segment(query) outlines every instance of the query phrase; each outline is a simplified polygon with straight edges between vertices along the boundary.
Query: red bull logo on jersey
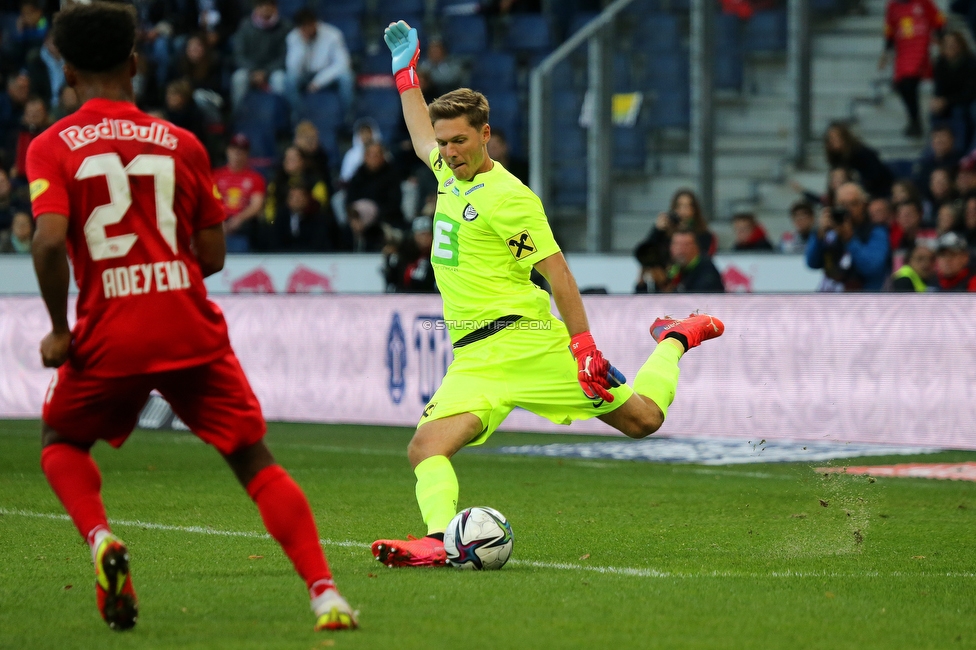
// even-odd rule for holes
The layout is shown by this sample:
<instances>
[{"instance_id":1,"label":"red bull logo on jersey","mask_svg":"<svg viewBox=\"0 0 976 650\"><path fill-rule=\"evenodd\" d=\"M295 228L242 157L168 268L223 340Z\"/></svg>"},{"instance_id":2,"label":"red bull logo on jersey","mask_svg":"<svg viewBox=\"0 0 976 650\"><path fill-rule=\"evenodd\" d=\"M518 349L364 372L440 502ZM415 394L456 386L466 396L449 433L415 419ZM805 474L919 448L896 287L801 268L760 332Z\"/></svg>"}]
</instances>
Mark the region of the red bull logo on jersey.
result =
<instances>
[{"instance_id":1,"label":"red bull logo on jersey","mask_svg":"<svg viewBox=\"0 0 976 650\"><path fill-rule=\"evenodd\" d=\"M154 144L174 151L178 144L178 138L170 132L167 125L157 122L153 122L149 125L139 125L129 120L104 118L100 123L82 126L71 126L58 133L72 151L76 150L100 140L132 140Z\"/></svg>"}]
</instances>

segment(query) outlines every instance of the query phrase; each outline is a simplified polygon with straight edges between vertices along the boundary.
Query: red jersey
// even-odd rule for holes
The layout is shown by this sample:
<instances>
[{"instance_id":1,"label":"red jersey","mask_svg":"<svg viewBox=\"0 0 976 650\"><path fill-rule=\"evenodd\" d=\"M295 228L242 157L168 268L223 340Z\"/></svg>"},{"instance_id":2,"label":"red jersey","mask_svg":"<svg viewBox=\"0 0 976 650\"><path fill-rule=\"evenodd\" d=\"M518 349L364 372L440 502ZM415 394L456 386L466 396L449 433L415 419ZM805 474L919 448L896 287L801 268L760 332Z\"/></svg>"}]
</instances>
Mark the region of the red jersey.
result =
<instances>
[{"instance_id":1,"label":"red jersey","mask_svg":"<svg viewBox=\"0 0 976 650\"><path fill-rule=\"evenodd\" d=\"M249 168L236 172L225 166L216 170L214 174L214 180L222 198L224 211L227 218L234 216L246 208L250 203L251 197L255 194L263 194L267 191L264 177L259 173Z\"/></svg>"},{"instance_id":2,"label":"red jersey","mask_svg":"<svg viewBox=\"0 0 976 650\"><path fill-rule=\"evenodd\" d=\"M945 24L945 17L931 0L889 0L886 8L885 23L885 36L887 40L893 41L895 49L894 72L894 81L912 77L929 78L933 75L929 52L933 32L942 28Z\"/></svg>"},{"instance_id":3,"label":"red jersey","mask_svg":"<svg viewBox=\"0 0 976 650\"><path fill-rule=\"evenodd\" d=\"M133 104L94 98L35 138L27 153L27 170L34 216L52 212L68 217L67 248L79 289L77 316L69 359L73 367L94 376L115 377L172 370L204 364L225 354L229 348L227 327L220 309L208 300L202 273L189 245L194 232L222 223L224 215L212 180L208 157L202 145L190 132L139 111Z\"/></svg>"}]
</instances>

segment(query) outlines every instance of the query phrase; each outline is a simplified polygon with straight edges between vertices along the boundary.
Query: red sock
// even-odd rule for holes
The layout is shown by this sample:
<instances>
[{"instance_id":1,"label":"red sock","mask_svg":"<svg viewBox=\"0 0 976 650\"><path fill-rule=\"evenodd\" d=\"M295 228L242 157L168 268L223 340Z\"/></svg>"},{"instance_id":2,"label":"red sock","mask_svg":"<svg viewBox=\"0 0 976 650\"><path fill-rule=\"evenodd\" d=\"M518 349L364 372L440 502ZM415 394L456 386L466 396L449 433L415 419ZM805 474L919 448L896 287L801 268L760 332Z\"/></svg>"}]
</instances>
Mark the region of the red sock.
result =
<instances>
[{"instance_id":1,"label":"red sock","mask_svg":"<svg viewBox=\"0 0 976 650\"><path fill-rule=\"evenodd\" d=\"M91 544L93 533L99 528L109 529L106 514L100 493L101 485L101 477L97 466L91 457L89 452L67 444L57 443L44 447L41 454L41 466L54 492L61 502L82 536Z\"/></svg>"},{"instance_id":2,"label":"red sock","mask_svg":"<svg viewBox=\"0 0 976 650\"><path fill-rule=\"evenodd\" d=\"M283 468L278 465L270 465L259 472L247 486L247 492L257 506L266 528L273 538L277 540L310 590L316 582L324 581L331 585L332 577L321 546L311 509L303 492Z\"/></svg>"}]
</instances>

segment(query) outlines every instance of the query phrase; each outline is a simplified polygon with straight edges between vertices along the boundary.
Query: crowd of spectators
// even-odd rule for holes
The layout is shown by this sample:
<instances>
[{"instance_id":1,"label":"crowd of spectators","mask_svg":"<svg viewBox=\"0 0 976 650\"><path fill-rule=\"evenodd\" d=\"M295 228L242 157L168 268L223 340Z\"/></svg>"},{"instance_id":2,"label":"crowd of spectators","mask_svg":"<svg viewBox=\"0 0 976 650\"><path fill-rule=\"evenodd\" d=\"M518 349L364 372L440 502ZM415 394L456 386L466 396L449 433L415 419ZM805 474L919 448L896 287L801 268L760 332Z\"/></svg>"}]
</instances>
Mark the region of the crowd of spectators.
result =
<instances>
[{"instance_id":1,"label":"crowd of spectators","mask_svg":"<svg viewBox=\"0 0 976 650\"><path fill-rule=\"evenodd\" d=\"M857 139L844 124L831 124L825 136L825 151L830 168L824 193L819 195L794 185L804 198L790 209L795 230L784 234L779 246L782 252L804 253L809 267L824 270L821 291L896 290L900 289L957 291L969 286L969 252L976 244L976 147L963 156L951 125L937 122L930 132L928 144L912 167L911 173L898 178L870 147ZM965 255L966 264L957 267ZM951 257L955 264L944 263Z\"/></svg>"}]
</instances>

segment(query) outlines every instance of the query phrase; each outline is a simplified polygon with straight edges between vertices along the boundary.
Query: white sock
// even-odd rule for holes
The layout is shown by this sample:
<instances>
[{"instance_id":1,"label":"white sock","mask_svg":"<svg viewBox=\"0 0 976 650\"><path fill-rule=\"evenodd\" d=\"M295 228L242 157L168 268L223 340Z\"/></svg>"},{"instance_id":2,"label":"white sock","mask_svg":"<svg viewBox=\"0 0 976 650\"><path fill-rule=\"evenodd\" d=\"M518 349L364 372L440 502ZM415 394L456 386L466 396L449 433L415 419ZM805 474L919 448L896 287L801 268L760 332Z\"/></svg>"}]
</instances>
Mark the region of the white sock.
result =
<instances>
[{"instance_id":1,"label":"white sock","mask_svg":"<svg viewBox=\"0 0 976 650\"><path fill-rule=\"evenodd\" d=\"M98 547L105 538L111 535L111 532L107 529L103 527L99 527L90 532L88 536L87 536L90 541L90 545L93 564L95 561L95 554Z\"/></svg>"}]
</instances>

